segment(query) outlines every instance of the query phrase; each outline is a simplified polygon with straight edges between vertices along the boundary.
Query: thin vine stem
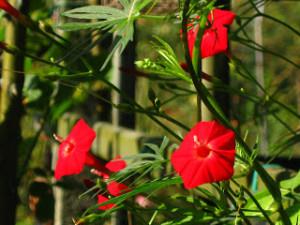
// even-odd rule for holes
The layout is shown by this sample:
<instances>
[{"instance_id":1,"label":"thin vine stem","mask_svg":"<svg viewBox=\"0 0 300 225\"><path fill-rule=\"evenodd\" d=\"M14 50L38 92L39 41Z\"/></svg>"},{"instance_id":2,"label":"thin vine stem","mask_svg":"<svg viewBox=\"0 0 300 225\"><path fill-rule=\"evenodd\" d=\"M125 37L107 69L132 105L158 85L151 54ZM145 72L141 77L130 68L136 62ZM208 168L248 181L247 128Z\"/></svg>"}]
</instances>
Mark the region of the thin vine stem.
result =
<instances>
[{"instance_id":1,"label":"thin vine stem","mask_svg":"<svg viewBox=\"0 0 300 225\"><path fill-rule=\"evenodd\" d=\"M133 105L135 105L139 109L143 109L143 107L126 95L127 94L122 93L120 89L110 82L105 79L101 79L101 80L118 93L121 94L124 99ZM182 137L181 137L168 127L152 115L147 113L145 114L154 121L168 132L174 137L178 140L181 141L182 139Z\"/></svg>"},{"instance_id":2,"label":"thin vine stem","mask_svg":"<svg viewBox=\"0 0 300 225\"><path fill-rule=\"evenodd\" d=\"M265 95L266 96L268 97L268 101L274 102L275 103L283 108L291 114L297 118L300 119L300 115L294 110L281 102L273 97L273 96L268 94L266 90L261 85L252 75L246 68L244 65L242 65L238 59L233 57L231 61L235 64L235 66L241 67L246 74L242 73L239 69L237 72L244 77L250 80L255 83Z\"/></svg>"},{"instance_id":3,"label":"thin vine stem","mask_svg":"<svg viewBox=\"0 0 300 225\"><path fill-rule=\"evenodd\" d=\"M150 117L150 118L156 122L177 139L181 142L182 138L156 118L155 117L155 116L160 117L167 120L180 127L186 130L187 130L191 129L173 118L165 114L163 114L156 112L150 112L145 109L130 98L130 101L132 103L137 107L139 108L135 109L130 109L131 112L136 112L145 114ZM69 83L65 81L59 81L62 85L78 89L84 91L97 99L109 104L114 107L118 109L123 109L125 108L120 105L116 104L97 94L88 90L78 86L69 82ZM108 85L112 85L109 81ZM121 92L118 88L119 93L121 93ZM126 100L129 100L128 96Z\"/></svg>"},{"instance_id":4,"label":"thin vine stem","mask_svg":"<svg viewBox=\"0 0 300 225\"><path fill-rule=\"evenodd\" d=\"M235 41L237 41L243 45L254 50L260 51L266 53L273 55L289 63L298 68L300 68L300 65L292 61L286 57L281 55L280 54L270 50L257 43L250 39L244 39L240 37ZM251 44L248 43L250 42Z\"/></svg>"},{"instance_id":5,"label":"thin vine stem","mask_svg":"<svg viewBox=\"0 0 300 225\"><path fill-rule=\"evenodd\" d=\"M244 186L239 184L236 180L232 178L231 181L241 189L242 188L253 201L257 207L266 219L270 225L274 225L273 221L272 221L267 213L256 199L251 192L252 191L250 191L245 187Z\"/></svg>"},{"instance_id":6,"label":"thin vine stem","mask_svg":"<svg viewBox=\"0 0 300 225\"><path fill-rule=\"evenodd\" d=\"M233 192L230 187L229 185L228 190L226 190L226 191L228 198L234 206L237 211L237 212L242 219L247 225L251 225L251 223L248 218L247 218L243 212L236 203L235 198L233 194Z\"/></svg>"}]
</instances>

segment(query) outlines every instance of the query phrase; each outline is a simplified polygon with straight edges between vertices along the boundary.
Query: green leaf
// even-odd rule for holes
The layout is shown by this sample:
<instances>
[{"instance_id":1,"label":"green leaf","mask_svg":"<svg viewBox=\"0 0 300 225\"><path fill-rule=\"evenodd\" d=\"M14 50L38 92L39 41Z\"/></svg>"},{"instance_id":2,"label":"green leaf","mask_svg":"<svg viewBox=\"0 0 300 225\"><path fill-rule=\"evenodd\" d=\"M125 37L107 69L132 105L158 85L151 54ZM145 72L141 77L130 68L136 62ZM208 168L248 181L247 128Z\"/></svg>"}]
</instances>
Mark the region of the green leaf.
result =
<instances>
[{"instance_id":1,"label":"green leaf","mask_svg":"<svg viewBox=\"0 0 300 225\"><path fill-rule=\"evenodd\" d=\"M273 153L276 157L277 156L285 152L289 149L296 144L300 142L300 135L298 134L294 135L293 135L286 140L283 141L273 146L270 151L273 156Z\"/></svg>"},{"instance_id":2,"label":"green leaf","mask_svg":"<svg viewBox=\"0 0 300 225\"><path fill-rule=\"evenodd\" d=\"M171 77L180 79L189 82L187 83L192 83L192 81L188 74L183 70L179 62L178 61L177 57L171 46L166 42L159 38L160 37L155 36L155 42L153 42L153 45L155 49L160 56L160 58L158 61L154 62L149 59L145 59L144 61L137 61L136 64L140 69L148 73Z\"/></svg>"},{"instance_id":3,"label":"green leaf","mask_svg":"<svg viewBox=\"0 0 300 225\"><path fill-rule=\"evenodd\" d=\"M275 212L277 207L272 196L268 190L264 190L260 192L259 192L254 195L255 199L258 201L262 208L266 211ZM245 211L245 215L248 216L262 216L262 214L261 213L252 199L248 199L247 202L247 203L244 208L246 209L253 210L255 211ZM285 190L281 190L281 193L283 196L289 193L289 191Z\"/></svg>"},{"instance_id":4,"label":"green leaf","mask_svg":"<svg viewBox=\"0 0 300 225\"><path fill-rule=\"evenodd\" d=\"M129 1L127 0L119 0L120 4L123 6L123 10L118 9L105 6L86 6L77 8L64 12L63 15L67 17L78 19L98 19L101 21L95 22L75 22L63 24L58 26L58 28L68 31L71 31L85 29L100 29L111 33L115 32L115 37L113 41L113 47L110 53L105 61L102 66L100 70L103 70L111 59L114 53L119 49L121 54L123 52L128 42L133 40L134 28L134 22L140 15L140 11L153 1L147 0L142 1L138 0Z\"/></svg>"},{"instance_id":5,"label":"green leaf","mask_svg":"<svg viewBox=\"0 0 300 225\"><path fill-rule=\"evenodd\" d=\"M290 179L281 181L280 183L280 187L282 188L289 189L293 190L300 186L300 171L298 171L297 175L294 177Z\"/></svg>"},{"instance_id":6,"label":"green leaf","mask_svg":"<svg viewBox=\"0 0 300 225\"><path fill-rule=\"evenodd\" d=\"M286 210L287 214L288 214L292 224L295 225L299 225L300 217L300 203L295 203L297 204L294 204L290 207L287 209ZM280 221L279 221L275 224L278 225L282 225L284 224Z\"/></svg>"},{"instance_id":7,"label":"green leaf","mask_svg":"<svg viewBox=\"0 0 300 225\"><path fill-rule=\"evenodd\" d=\"M86 214L100 206L108 204L113 203L118 205L125 201L125 200L135 196L138 194L143 193L152 193L157 190L165 188L168 186L172 185L181 184L182 182L181 178L179 177L176 177L172 178L165 178L160 180L156 180L151 182L145 183L137 187L133 190L120 196L116 197L110 199L104 203L96 206L91 207L84 213Z\"/></svg>"},{"instance_id":8,"label":"green leaf","mask_svg":"<svg viewBox=\"0 0 300 225\"><path fill-rule=\"evenodd\" d=\"M59 25L56 27L65 31L72 31L86 29L97 28L103 23L101 22L86 23L78 22L74 22L72 23L68 23L61 25Z\"/></svg>"},{"instance_id":9,"label":"green leaf","mask_svg":"<svg viewBox=\"0 0 300 225\"><path fill-rule=\"evenodd\" d=\"M116 8L109 7L105 6L86 6L84 7L76 8L65 12L61 14L64 16L72 18L87 19L109 19L119 17L123 17L123 18L127 16L123 11Z\"/></svg>"},{"instance_id":10,"label":"green leaf","mask_svg":"<svg viewBox=\"0 0 300 225\"><path fill-rule=\"evenodd\" d=\"M130 7L130 4L128 0L119 0L120 4L122 5L124 9L126 9Z\"/></svg>"}]
</instances>

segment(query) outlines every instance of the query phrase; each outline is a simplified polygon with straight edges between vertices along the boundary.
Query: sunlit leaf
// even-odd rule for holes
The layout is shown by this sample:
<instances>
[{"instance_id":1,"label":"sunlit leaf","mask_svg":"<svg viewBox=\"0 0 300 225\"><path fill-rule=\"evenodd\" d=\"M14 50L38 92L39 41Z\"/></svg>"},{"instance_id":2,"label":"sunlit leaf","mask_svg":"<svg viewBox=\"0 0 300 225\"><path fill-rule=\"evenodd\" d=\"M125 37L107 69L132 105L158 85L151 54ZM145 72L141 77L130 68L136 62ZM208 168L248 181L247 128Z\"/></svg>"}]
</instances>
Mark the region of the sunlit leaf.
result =
<instances>
[{"instance_id":1,"label":"sunlit leaf","mask_svg":"<svg viewBox=\"0 0 300 225\"><path fill-rule=\"evenodd\" d=\"M134 31L134 23L136 19L140 16L140 11L153 1L147 0L143 1L137 0L127 1L129 0L119 0L120 4L123 6L123 10L100 5L94 6L86 6L77 8L64 12L63 15L70 18L77 19L96 19L100 21L94 22L76 22L66 23L57 27L67 31L79 30L84 29L100 29L111 33L115 33L113 44L112 46L114 46L110 52L107 58L103 64L100 70L103 70L111 59L114 53L118 50L122 53L127 45L129 41L133 41Z\"/></svg>"}]
</instances>

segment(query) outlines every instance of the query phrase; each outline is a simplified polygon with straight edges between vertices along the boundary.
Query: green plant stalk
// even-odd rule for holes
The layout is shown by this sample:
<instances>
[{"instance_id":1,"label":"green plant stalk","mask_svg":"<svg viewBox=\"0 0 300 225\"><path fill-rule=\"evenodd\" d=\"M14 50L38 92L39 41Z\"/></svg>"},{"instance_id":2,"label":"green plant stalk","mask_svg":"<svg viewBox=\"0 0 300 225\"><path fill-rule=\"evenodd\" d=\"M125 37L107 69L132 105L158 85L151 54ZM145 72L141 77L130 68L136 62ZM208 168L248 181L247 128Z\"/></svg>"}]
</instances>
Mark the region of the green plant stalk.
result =
<instances>
[{"instance_id":1,"label":"green plant stalk","mask_svg":"<svg viewBox=\"0 0 300 225\"><path fill-rule=\"evenodd\" d=\"M170 122L171 122L179 127L183 128L184 130L189 131L190 129L190 128L175 119L164 113L158 112L149 112L145 109L134 109L131 111L145 114L149 113L148 114L162 118Z\"/></svg>"},{"instance_id":2,"label":"green plant stalk","mask_svg":"<svg viewBox=\"0 0 300 225\"><path fill-rule=\"evenodd\" d=\"M71 71L67 69L67 68L60 65L56 63L54 63L50 61L45 60L39 57L37 57L33 55L23 51L14 46L6 46L8 47L2 50L6 51L6 52L16 56L18 55L23 56L25 56L32 59L43 63L49 65L57 67L61 69L62 69L66 70Z\"/></svg>"},{"instance_id":3,"label":"green plant stalk","mask_svg":"<svg viewBox=\"0 0 300 225\"><path fill-rule=\"evenodd\" d=\"M273 96L268 95L268 93L267 92L257 81L251 74L243 65L239 64L237 64L241 61L236 58L231 62L234 62L235 64L235 66L239 66L247 73L245 74L244 74L240 71L238 71L240 75L241 75L247 78L253 82L263 91L266 96L268 96L268 100L277 104L281 107L283 108L297 118L300 119L300 115L295 111L286 105L272 97ZM236 62L238 63L235 63Z\"/></svg>"},{"instance_id":4,"label":"green plant stalk","mask_svg":"<svg viewBox=\"0 0 300 225\"><path fill-rule=\"evenodd\" d=\"M199 71L202 71L202 66L201 64L202 62L200 57L201 53L201 44L204 31L206 24L207 19L207 15L201 16L197 35L196 40L193 47L193 54L192 61L195 72L196 73L200 83L201 81L202 83L202 79L201 77L202 73ZM202 116L201 99L200 95L197 95L198 120L200 121L202 120Z\"/></svg>"},{"instance_id":5,"label":"green plant stalk","mask_svg":"<svg viewBox=\"0 0 300 225\"><path fill-rule=\"evenodd\" d=\"M40 127L36 133L34 137L34 141L32 143L29 147L30 150L29 151L25 158L23 165L19 168L22 168L18 171L17 178L17 184L18 186L21 182L22 178L23 178L30 161L32 154L33 151L37 143L42 132L45 127L46 121L46 119L48 115L50 108L48 105L43 114L43 116L42 120L40 124Z\"/></svg>"},{"instance_id":6,"label":"green plant stalk","mask_svg":"<svg viewBox=\"0 0 300 225\"><path fill-rule=\"evenodd\" d=\"M240 210L238 205L236 203L235 199L233 195L233 192L229 186L229 190L226 190L227 195L229 199L234 206L237 211L237 212L242 219L247 225L251 225L251 222L249 220L245 215L242 210Z\"/></svg>"},{"instance_id":7,"label":"green plant stalk","mask_svg":"<svg viewBox=\"0 0 300 225\"><path fill-rule=\"evenodd\" d=\"M272 221L267 213L262 207L258 201L256 199L251 192L252 191L249 191L247 187L245 187L242 185L241 185L236 181L232 178L231 181L237 186L241 189L242 188L253 201L257 207L261 212L266 219L268 221L269 225L274 225L273 221Z\"/></svg>"},{"instance_id":8,"label":"green plant stalk","mask_svg":"<svg viewBox=\"0 0 300 225\"><path fill-rule=\"evenodd\" d=\"M258 44L252 40L250 39L245 39L238 37L237 41L247 47L254 50L259 51L270 54L271 55L275 56L289 63L298 68L300 68L300 65L292 61L286 57L281 55L280 54L270 50Z\"/></svg>"},{"instance_id":9,"label":"green plant stalk","mask_svg":"<svg viewBox=\"0 0 300 225\"><path fill-rule=\"evenodd\" d=\"M170 129L157 119L153 116L157 116L165 119L169 121L186 130L190 129L178 121L168 116L167 114L148 112L141 106L130 98L126 96L127 101L131 102L130 103L138 108L137 112L142 112L146 114L153 120L161 126L178 140L182 140L182 138ZM69 71L71 70L69 68L56 64L58 63L54 63L44 60L40 59L27 53L17 52L17 54L23 54L26 56L41 62ZM101 80L106 83L109 86L120 94L121 94L121 90L116 87L116 86L104 79ZM104 101L106 102L117 108L121 108L117 105L116 105L109 101ZM69 84L63 83L66 85L73 87L77 86L75 85ZM95 96L93 93L93 96L99 98L99 96ZM90 74L93 72L88 72L86 73ZM99 99L104 100L104 97ZM12 54L14 53L10 52L8 52Z\"/></svg>"},{"instance_id":10,"label":"green plant stalk","mask_svg":"<svg viewBox=\"0 0 300 225\"><path fill-rule=\"evenodd\" d=\"M101 80L114 90L118 92L120 94L122 94L122 97L125 98L128 102L142 110L143 110L143 107L141 106L129 97L122 93L120 89L115 86L115 85L110 82L106 80L101 78ZM168 127L165 125L160 121L152 115L149 113L145 112L146 115L158 124L167 131L178 140L182 141L182 138Z\"/></svg>"},{"instance_id":11,"label":"green plant stalk","mask_svg":"<svg viewBox=\"0 0 300 225\"><path fill-rule=\"evenodd\" d=\"M203 84L199 81L195 72L193 66L189 53L188 49L187 34L187 24L188 18L187 13L189 9L190 0L186 0L184 4L183 11L182 27L186 61L190 69L190 73L195 87L198 93L202 98L203 101L208 108L213 114L219 120L225 125L229 128L236 132L236 136L237 142L241 145L245 154L250 157L251 155L251 150L238 133L232 127L230 123L227 119L224 114L215 100L211 95ZM288 225L292 225L287 214L284 209L282 203L282 199L280 189L277 184L261 165L260 165L255 158L252 164L253 168L257 171L267 188L271 194L278 207L278 211L280 214L283 224Z\"/></svg>"},{"instance_id":12,"label":"green plant stalk","mask_svg":"<svg viewBox=\"0 0 300 225\"><path fill-rule=\"evenodd\" d=\"M34 32L38 33L45 37L59 47L66 50L68 49L69 41L52 30L52 27L49 31L49 28L47 32L47 30L40 29L42 28L34 21L30 19L32 18L28 18L29 24L22 24L23 26L28 28L30 29ZM86 65L88 64L85 59L84 59L81 57L79 57L82 62ZM65 42L64 44L55 39L51 34L63 41ZM47 61L44 61L44 63L47 63ZM56 66L59 66L57 63ZM28 57L30 56L28 55L27 55ZM32 54L31 57L33 57ZM35 59L37 59L36 57ZM41 61L40 59L39 61ZM90 69L89 67L88 69ZM70 69L69 71L71 71Z\"/></svg>"},{"instance_id":13,"label":"green plant stalk","mask_svg":"<svg viewBox=\"0 0 300 225\"><path fill-rule=\"evenodd\" d=\"M156 116L163 118L185 129L188 128L183 126L182 125L182 124L174 119L165 115L161 114L155 114L155 115L151 112L147 112L143 107L129 97L122 93L120 89L118 88L113 84L106 80L102 78L101 79L101 80L115 91L120 94L133 106L137 107L138 109L134 110L137 112L141 112L145 114L151 119L154 121L164 129L178 140L181 141L183 137L181 137L155 117ZM102 97L87 90L84 91L86 91L90 94L96 98L101 100L113 106L114 107L122 109L122 107L111 102ZM71 84L66 82L63 82L62 84L70 87L79 88L75 84Z\"/></svg>"},{"instance_id":14,"label":"green plant stalk","mask_svg":"<svg viewBox=\"0 0 300 225\"><path fill-rule=\"evenodd\" d=\"M166 16L151 15L143 14L139 16L138 19L143 19L158 20L165 20L166 18Z\"/></svg>"},{"instance_id":15,"label":"green plant stalk","mask_svg":"<svg viewBox=\"0 0 300 225\"><path fill-rule=\"evenodd\" d=\"M282 25L286 27L292 31L299 36L300 34L300 32L295 29L289 25L283 22L282 21L275 18L271 16L265 14L261 12L257 6L255 4L253 0L249 0L250 3L255 10L259 16L262 16L272 20L276 22L281 24Z\"/></svg>"},{"instance_id":16,"label":"green plant stalk","mask_svg":"<svg viewBox=\"0 0 300 225\"><path fill-rule=\"evenodd\" d=\"M193 54L192 61L194 68L195 72L199 77L200 81L202 73L200 71L202 70L201 61L200 54L201 56L201 45L202 39L206 25L207 19L207 14L205 14L201 16L199 24L199 29L197 35L196 40L193 47Z\"/></svg>"},{"instance_id":17,"label":"green plant stalk","mask_svg":"<svg viewBox=\"0 0 300 225\"><path fill-rule=\"evenodd\" d=\"M300 32L293 27L286 23L276 18L266 14L259 12L258 13L252 16L245 22L241 25L240 26L238 29L233 32L235 35L239 33L241 31L254 19L261 16L274 21L280 24L288 29L294 33L298 36L300 36Z\"/></svg>"}]
</instances>

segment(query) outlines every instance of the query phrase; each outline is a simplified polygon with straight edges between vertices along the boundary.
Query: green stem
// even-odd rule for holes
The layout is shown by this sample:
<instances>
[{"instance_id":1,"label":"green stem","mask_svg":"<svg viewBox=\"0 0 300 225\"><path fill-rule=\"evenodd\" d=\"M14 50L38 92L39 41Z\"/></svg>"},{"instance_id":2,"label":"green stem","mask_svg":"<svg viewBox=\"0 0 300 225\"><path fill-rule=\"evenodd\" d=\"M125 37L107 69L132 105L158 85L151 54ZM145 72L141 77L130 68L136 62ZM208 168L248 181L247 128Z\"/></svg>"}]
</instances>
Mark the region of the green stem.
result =
<instances>
[{"instance_id":1,"label":"green stem","mask_svg":"<svg viewBox=\"0 0 300 225\"><path fill-rule=\"evenodd\" d=\"M116 93L122 94L122 97L131 104L135 106L139 109L144 110L143 107L126 95L127 94L122 93L120 89L110 82L105 79L101 79L101 80L114 90L118 92ZM165 125L160 121L152 115L148 113L146 113L146 115L158 124L173 136L178 140L181 141L182 139L182 137L181 137L168 127Z\"/></svg>"},{"instance_id":2,"label":"green stem","mask_svg":"<svg viewBox=\"0 0 300 225\"><path fill-rule=\"evenodd\" d=\"M243 189L247 194L253 201L257 207L261 212L266 219L268 221L269 225L274 225L273 221L272 221L267 213L262 207L260 204L253 195L247 188L242 185L241 185L236 181L232 178L231 181L241 189Z\"/></svg>"},{"instance_id":3,"label":"green stem","mask_svg":"<svg viewBox=\"0 0 300 225\"><path fill-rule=\"evenodd\" d=\"M240 31L244 30L244 29L248 24L252 22L252 20L261 15L258 13L254 15L245 22L239 26L239 28L237 30L233 31L233 34L237 35Z\"/></svg>"},{"instance_id":4,"label":"green stem","mask_svg":"<svg viewBox=\"0 0 300 225\"><path fill-rule=\"evenodd\" d=\"M159 20L165 20L166 18L166 16L160 16L154 15L150 15L142 14L144 15L140 15L139 17L140 19L144 19Z\"/></svg>"},{"instance_id":5,"label":"green stem","mask_svg":"<svg viewBox=\"0 0 300 225\"><path fill-rule=\"evenodd\" d=\"M276 18L266 14L262 13L260 13L260 16L262 16L269 19L274 21L284 26L288 29L295 33L296 35L300 36L300 32L288 24Z\"/></svg>"},{"instance_id":6,"label":"green stem","mask_svg":"<svg viewBox=\"0 0 300 225\"><path fill-rule=\"evenodd\" d=\"M237 41L243 45L254 50L259 51L273 55L283 60L284 60L289 63L298 68L300 68L300 65L292 61L286 57L281 55L281 54L274 52L266 48L261 45L257 44L257 43L250 39L245 39L238 37Z\"/></svg>"},{"instance_id":7,"label":"green stem","mask_svg":"<svg viewBox=\"0 0 300 225\"><path fill-rule=\"evenodd\" d=\"M237 70L239 74L255 83L265 95L269 97L269 101L273 102L277 104L283 108L297 118L300 119L300 115L295 111L291 108L284 104L268 94L266 90L261 85L251 74L246 68L245 66L241 64L240 60L236 59L238 58L233 58L232 62L237 66L238 70ZM244 69L242 70L247 74L242 73L240 70L240 69ZM240 67L242 68L239 68Z\"/></svg>"},{"instance_id":8,"label":"green stem","mask_svg":"<svg viewBox=\"0 0 300 225\"><path fill-rule=\"evenodd\" d=\"M65 67L58 64L59 63L54 63L50 61L45 60L39 57L37 57L28 53L24 52L19 52L19 54L22 54L27 57L43 63L49 65L57 67L64 70L71 71Z\"/></svg>"},{"instance_id":9,"label":"green stem","mask_svg":"<svg viewBox=\"0 0 300 225\"><path fill-rule=\"evenodd\" d=\"M40 128L37 131L32 142L27 146L28 151L24 158L25 158L20 170L18 172L17 177L17 181L18 187L21 182L24 175L27 171L33 151L37 144L40 136L45 127L46 121L46 117L47 119L50 110L50 106L49 104L43 114L43 118L40 124Z\"/></svg>"},{"instance_id":10,"label":"green stem","mask_svg":"<svg viewBox=\"0 0 300 225\"><path fill-rule=\"evenodd\" d=\"M197 76L193 62L189 52L189 48L187 35L188 33L187 28L188 20L189 16L188 15L190 0L188 0L184 2L184 3L182 15L183 15L182 20L182 37L184 46L186 63L187 63L191 76L193 83L196 88L198 101L198 116L201 121L201 109L200 96L201 96L200 92L199 88L200 89L199 83L201 83L201 80L199 76ZM194 55L194 57L199 57L199 53L197 56Z\"/></svg>"},{"instance_id":11,"label":"green stem","mask_svg":"<svg viewBox=\"0 0 300 225\"><path fill-rule=\"evenodd\" d=\"M153 115L153 112L149 112L146 110L140 105L129 97L122 93L121 90L114 85L108 81L104 79L101 80L118 93L122 95L131 105L137 107L137 109L132 109L137 112L141 112L145 114L159 125L178 140L181 141L183 137L181 137L168 127L165 125L154 116L157 116L163 118L183 128L184 129L189 130L189 128L182 124L178 121L166 115L160 114L157 113ZM117 105L101 96L94 93L88 90L78 87L74 84L63 81L61 81L61 84L71 87L80 89L85 91L96 98L101 100L117 108L123 108L119 105Z\"/></svg>"},{"instance_id":12,"label":"green stem","mask_svg":"<svg viewBox=\"0 0 300 225\"><path fill-rule=\"evenodd\" d=\"M242 30L254 19L261 16L274 21L280 24L290 30L297 35L300 36L300 32L293 27L286 23L276 18L271 16L264 13L259 12L257 13L249 18L249 19L240 26L237 30L232 33L237 34Z\"/></svg>"},{"instance_id":13,"label":"green stem","mask_svg":"<svg viewBox=\"0 0 300 225\"><path fill-rule=\"evenodd\" d=\"M233 191L229 185L228 190L226 190L227 195L229 199L234 206L240 216L247 225L251 225L251 223L248 218L247 218L243 212L236 203L235 198L233 194Z\"/></svg>"}]
</instances>

